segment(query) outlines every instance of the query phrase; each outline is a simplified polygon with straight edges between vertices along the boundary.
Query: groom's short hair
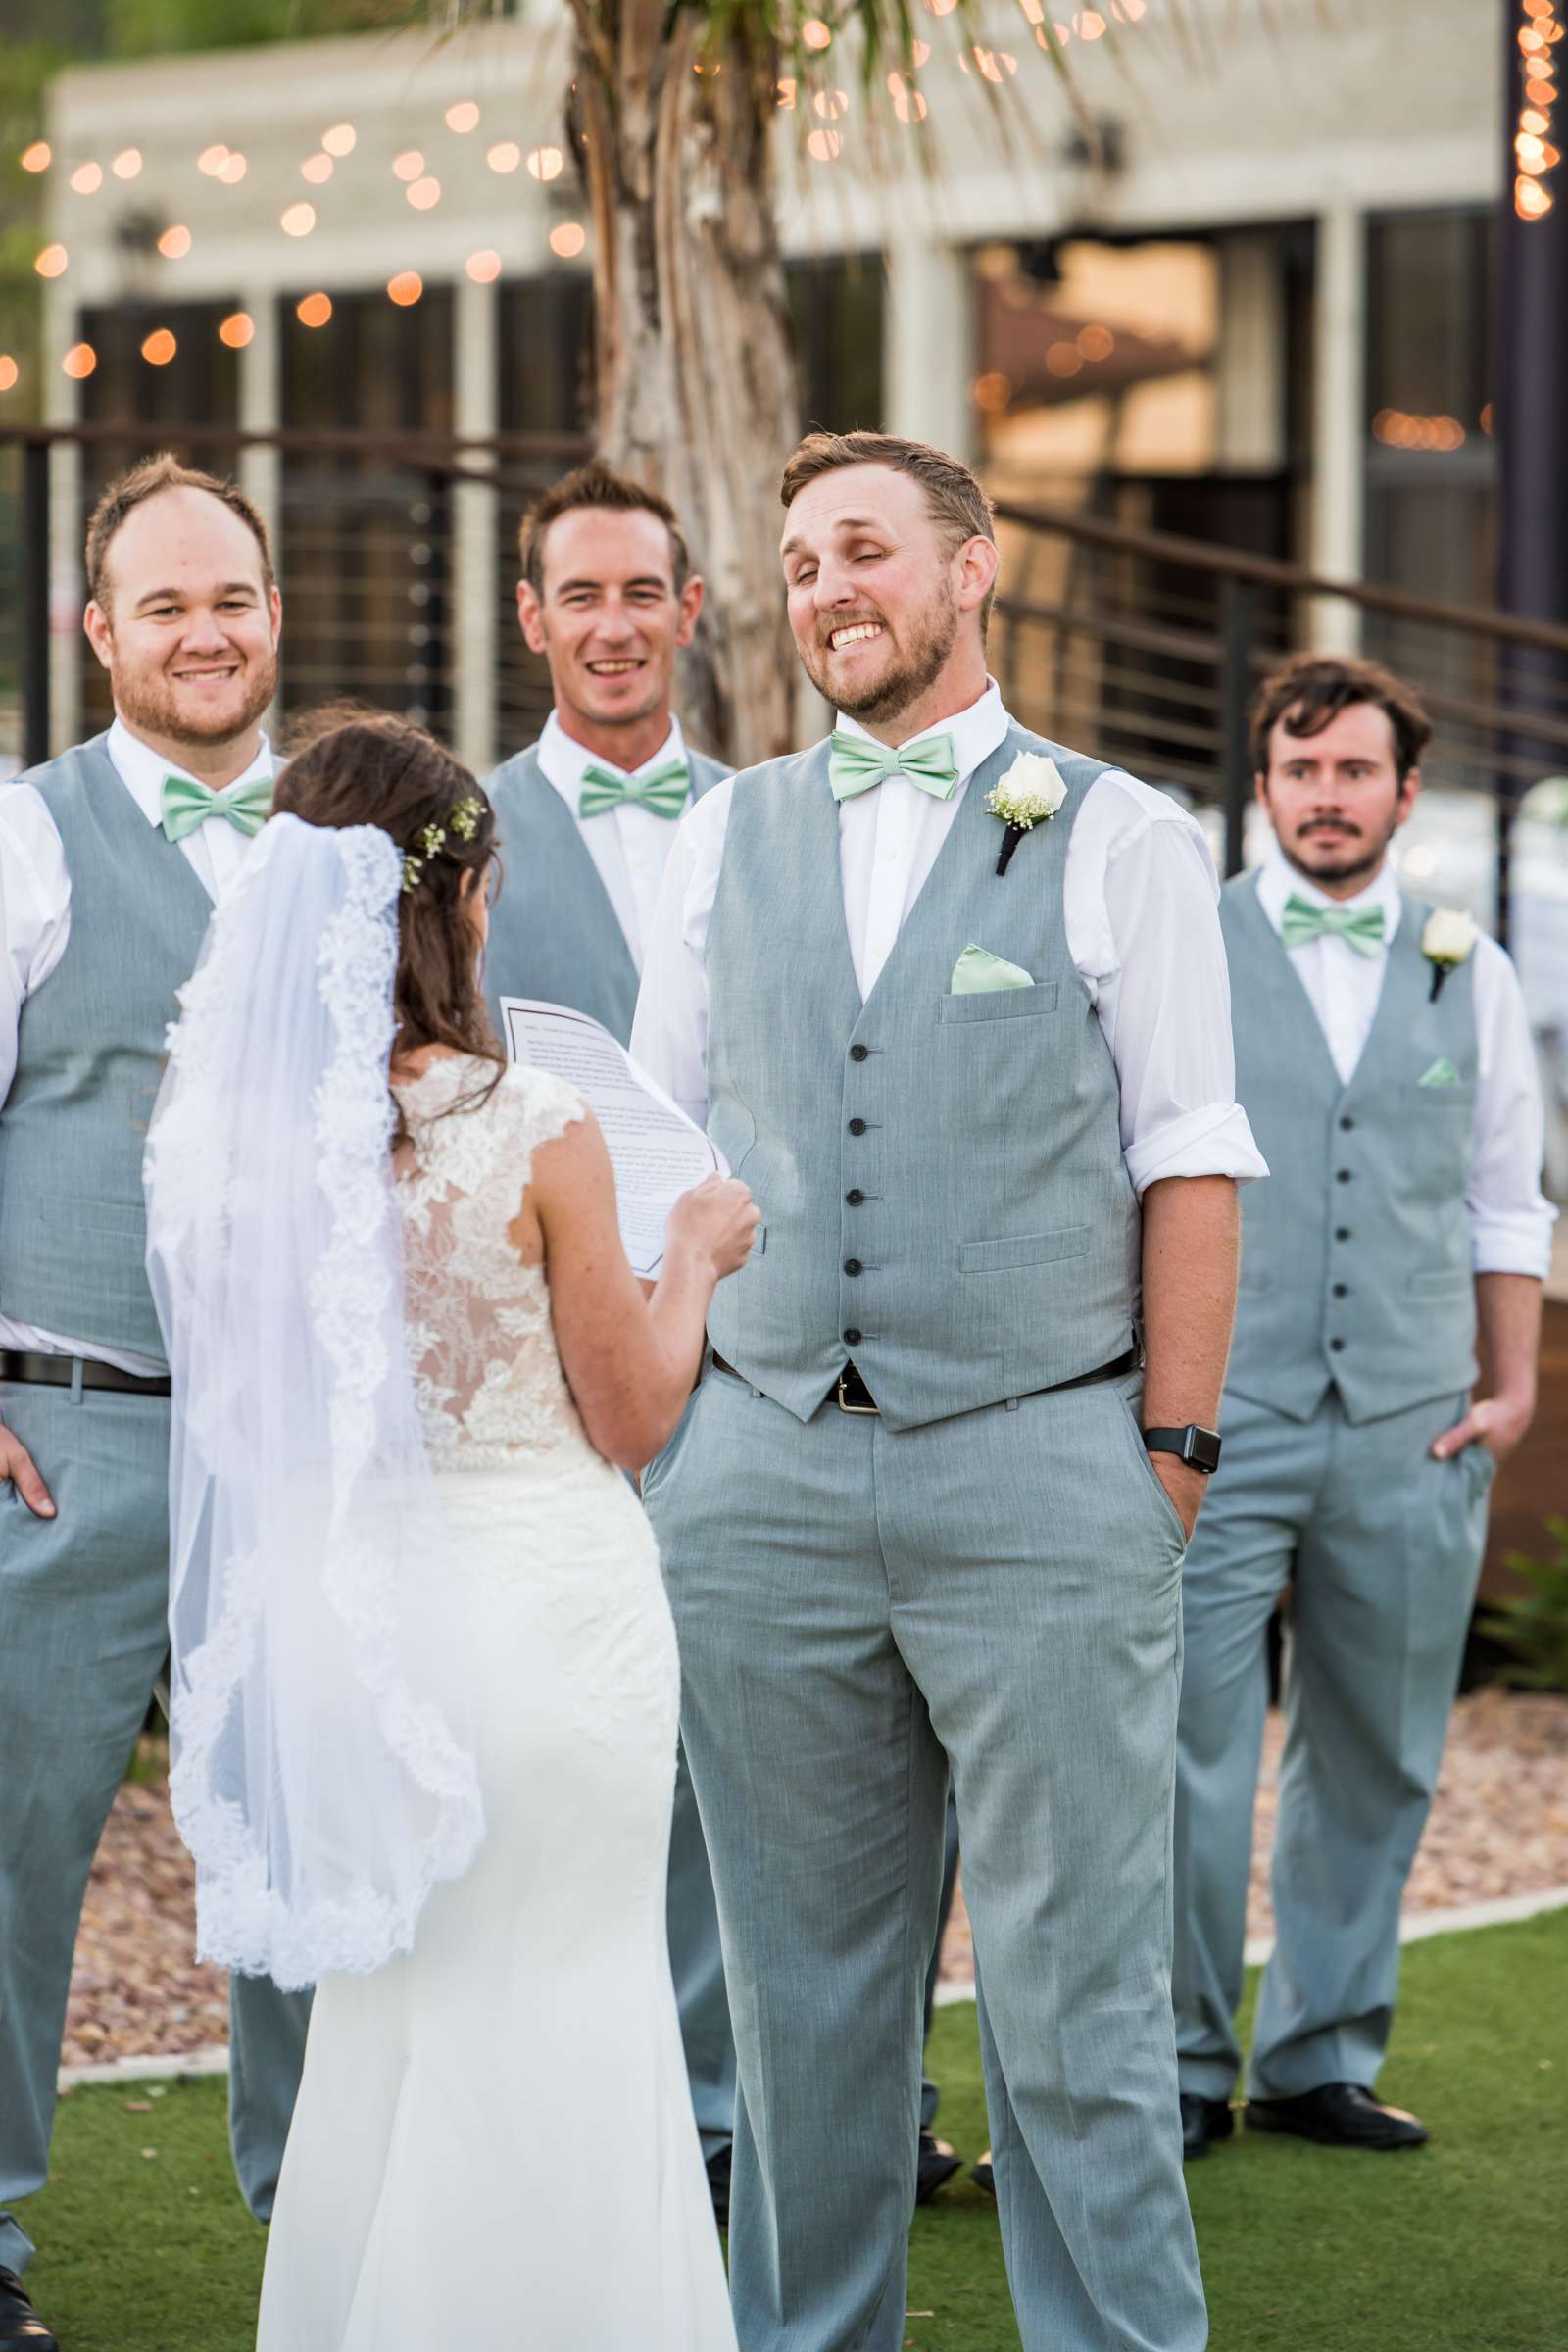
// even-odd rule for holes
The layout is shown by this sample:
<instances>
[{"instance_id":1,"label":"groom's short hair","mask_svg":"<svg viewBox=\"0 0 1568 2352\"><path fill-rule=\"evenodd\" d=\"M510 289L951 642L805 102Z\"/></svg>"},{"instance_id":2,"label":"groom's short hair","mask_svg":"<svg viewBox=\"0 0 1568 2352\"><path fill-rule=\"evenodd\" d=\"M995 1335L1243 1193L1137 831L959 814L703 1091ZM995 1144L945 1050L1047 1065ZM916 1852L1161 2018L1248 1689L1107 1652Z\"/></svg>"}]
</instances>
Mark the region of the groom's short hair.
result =
<instances>
[{"instance_id":1,"label":"groom's short hair","mask_svg":"<svg viewBox=\"0 0 1568 2352\"><path fill-rule=\"evenodd\" d=\"M833 471L863 465L879 466L909 476L921 486L929 515L953 550L976 536L997 542L991 499L972 470L960 461L932 446L892 435L862 430L839 433L818 430L805 436L786 465L780 484L781 504L787 511L809 483ZM981 611L982 630L989 619L992 597L988 597Z\"/></svg>"},{"instance_id":2,"label":"groom's short hair","mask_svg":"<svg viewBox=\"0 0 1568 2352\"><path fill-rule=\"evenodd\" d=\"M526 510L519 529L519 553L523 576L538 597L543 595L545 542L551 525L566 514L581 509L649 513L663 524L669 536L674 589L680 594L691 569L689 549L672 505L659 493L615 471L596 457L553 484Z\"/></svg>"},{"instance_id":3,"label":"groom's short hair","mask_svg":"<svg viewBox=\"0 0 1568 2352\"><path fill-rule=\"evenodd\" d=\"M89 517L84 550L84 569L88 599L108 611L107 562L111 543L131 513L143 503L168 490L188 488L203 491L230 510L251 532L257 543L265 590L270 594L276 583L268 526L257 505L232 480L187 466L167 450L132 466L110 481L98 499Z\"/></svg>"}]
</instances>

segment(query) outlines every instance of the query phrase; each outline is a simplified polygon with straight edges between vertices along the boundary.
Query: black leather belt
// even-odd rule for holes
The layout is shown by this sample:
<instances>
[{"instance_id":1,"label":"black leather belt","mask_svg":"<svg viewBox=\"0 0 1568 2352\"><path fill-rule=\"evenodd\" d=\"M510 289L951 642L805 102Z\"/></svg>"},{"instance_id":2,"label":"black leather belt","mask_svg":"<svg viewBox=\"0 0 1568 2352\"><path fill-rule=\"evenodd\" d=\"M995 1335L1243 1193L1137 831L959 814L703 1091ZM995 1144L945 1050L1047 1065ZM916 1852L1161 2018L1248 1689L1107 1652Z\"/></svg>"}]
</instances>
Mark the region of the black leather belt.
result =
<instances>
[{"instance_id":1,"label":"black leather belt","mask_svg":"<svg viewBox=\"0 0 1568 2352\"><path fill-rule=\"evenodd\" d=\"M78 1367L81 1388L164 1397L172 1396L172 1380L167 1376L139 1376L99 1361L44 1353L0 1349L0 1381L74 1388Z\"/></svg>"},{"instance_id":2,"label":"black leather belt","mask_svg":"<svg viewBox=\"0 0 1568 2352\"><path fill-rule=\"evenodd\" d=\"M823 1402L834 1402L845 1412L877 1414L880 1410L859 1370L853 1362L848 1362L828 1392ZM1119 1357L1093 1370L1043 1390L1022 1393L1028 1395L1059 1393L1118 1378L1136 1369L1142 1358L1136 1346ZM733 1378L744 1380L745 1376L714 1351L712 1358L713 1366Z\"/></svg>"}]
</instances>

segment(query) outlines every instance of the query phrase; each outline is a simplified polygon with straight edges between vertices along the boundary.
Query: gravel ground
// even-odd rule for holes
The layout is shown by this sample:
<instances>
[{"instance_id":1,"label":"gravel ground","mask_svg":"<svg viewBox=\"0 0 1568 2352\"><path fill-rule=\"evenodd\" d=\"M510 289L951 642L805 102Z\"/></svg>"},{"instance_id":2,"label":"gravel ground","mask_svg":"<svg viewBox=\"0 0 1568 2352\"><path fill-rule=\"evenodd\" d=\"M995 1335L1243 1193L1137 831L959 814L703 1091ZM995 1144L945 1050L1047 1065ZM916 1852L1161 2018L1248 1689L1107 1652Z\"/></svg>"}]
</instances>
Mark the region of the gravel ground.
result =
<instances>
[{"instance_id":1,"label":"gravel ground","mask_svg":"<svg viewBox=\"0 0 1568 2352\"><path fill-rule=\"evenodd\" d=\"M122 1787L94 1866L76 1947L64 2052L65 2064L80 2064L132 2055L188 2053L227 2038L226 1985L222 1972L194 1965L191 1868L172 1824L164 1782L154 1777ZM1568 1697L1521 1695L1487 1690L1461 1701L1455 1711L1440 1790L1407 1893L1407 1912L1422 1912L1568 1885ZM1267 1854L1273 1824L1282 1728L1276 1716L1270 1720L1256 1828L1248 1933L1268 1935ZM969 1935L959 1896L944 1953L943 1976L958 1983L972 1976ZM150 1749L144 1761L156 1770L161 1759Z\"/></svg>"}]
</instances>

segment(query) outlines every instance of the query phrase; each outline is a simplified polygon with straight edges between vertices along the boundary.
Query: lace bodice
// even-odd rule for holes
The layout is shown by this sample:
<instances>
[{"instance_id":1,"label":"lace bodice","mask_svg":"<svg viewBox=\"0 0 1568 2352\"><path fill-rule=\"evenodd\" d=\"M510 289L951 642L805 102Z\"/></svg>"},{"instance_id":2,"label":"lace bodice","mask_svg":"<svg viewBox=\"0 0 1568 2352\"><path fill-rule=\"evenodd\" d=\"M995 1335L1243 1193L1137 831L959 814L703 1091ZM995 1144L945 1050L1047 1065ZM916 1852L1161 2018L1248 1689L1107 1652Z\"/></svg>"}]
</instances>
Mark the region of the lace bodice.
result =
<instances>
[{"instance_id":1,"label":"lace bodice","mask_svg":"<svg viewBox=\"0 0 1568 2352\"><path fill-rule=\"evenodd\" d=\"M583 1102L564 1081L547 1072L511 1065L491 1094L474 1108L448 1109L454 1099L490 1081L490 1067L467 1055L433 1058L418 1078L394 1088L410 1132L413 1163L401 1169L398 1186L405 1239L407 1330L420 1422L432 1468L496 1469L542 1456L580 1455L589 1445L563 1374L554 1337L545 1269L524 1264L507 1229L518 1216L534 1152L583 1115Z\"/></svg>"}]
</instances>

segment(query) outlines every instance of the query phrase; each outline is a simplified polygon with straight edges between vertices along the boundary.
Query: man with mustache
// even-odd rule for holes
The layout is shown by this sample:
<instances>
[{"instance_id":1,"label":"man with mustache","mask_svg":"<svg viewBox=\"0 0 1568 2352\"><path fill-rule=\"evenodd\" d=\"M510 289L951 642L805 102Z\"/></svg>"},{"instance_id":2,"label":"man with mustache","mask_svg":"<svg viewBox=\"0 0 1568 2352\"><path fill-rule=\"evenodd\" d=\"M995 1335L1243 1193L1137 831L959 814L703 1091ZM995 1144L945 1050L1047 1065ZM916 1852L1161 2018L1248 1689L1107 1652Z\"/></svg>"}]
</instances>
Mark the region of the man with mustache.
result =
<instances>
[{"instance_id":1,"label":"man with mustache","mask_svg":"<svg viewBox=\"0 0 1568 2352\"><path fill-rule=\"evenodd\" d=\"M1544 1111L1523 999L1509 959L1464 916L1440 915L1399 888L1389 851L1414 807L1430 725L1413 690L1372 662L1302 654L1263 683L1251 720L1257 794L1276 836L1262 868L1226 886L1222 914L1233 983L1238 1090L1273 1174L1247 1195L1241 1290L1222 1417L1226 1452L1186 1564L1177 1818L1176 2001L1186 2155L1199 2158L1231 2133L1251 1821L1267 1697L1266 1630L1288 1586L1287 1736L1272 1870L1277 1940L1256 2007L1246 2126L1377 2151L1425 2141L1422 2123L1373 2095L1395 2010L1400 1899L1435 1786L1484 1548L1489 1484L1533 1419L1542 1295L1554 1213L1540 1195ZM1472 1402L1478 1338L1487 1393Z\"/></svg>"},{"instance_id":2,"label":"man with mustache","mask_svg":"<svg viewBox=\"0 0 1568 2352\"><path fill-rule=\"evenodd\" d=\"M20 2280L34 2248L10 2204L43 2185L75 1931L92 1857L167 1652L169 1379L145 1269L141 1155L179 987L194 969L214 902L231 889L270 803L271 754L261 723L275 690L281 611L263 518L237 488L159 456L107 488L87 528L85 633L111 680L116 715L109 731L29 772L0 802L0 2352L54 2352ZM232 1981L231 2123L236 2167L253 2213L269 2215L300 2069L307 2006L262 1980Z\"/></svg>"},{"instance_id":3,"label":"man with mustache","mask_svg":"<svg viewBox=\"0 0 1568 2352\"><path fill-rule=\"evenodd\" d=\"M503 848L504 883L490 914L484 987L499 1031L502 996L541 999L590 1013L625 1045L630 1033L643 950L678 816L730 772L687 746L672 701L676 656L694 637L705 596L673 510L663 498L594 460L554 485L528 510L519 534L518 621L529 648L548 662L554 707L539 742L506 761L488 780ZM727 2221L736 2065L711 1880L688 1772L681 1760L672 1821L666 1921L689 2077L716 2215Z\"/></svg>"},{"instance_id":4,"label":"man with mustache","mask_svg":"<svg viewBox=\"0 0 1568 2352\"><path fill-rule=\"evenodd\" d=\"M634 1049L755 1188L765 1229L709 1327L713 1353L682 1429L644 1479L683 1649L683 1729L714 1866L740 2064L730 2278L743 2352L891 2352L905 2340L906 2233L915 2181L922 1982L936 1919L950 1765L964 1848L1001 2220L1020 2335L1029 2352L1199 2352L1207 2328L1181 2165L1169 1979L1169 1849L1179 1650L1179 1568L1210 1463L1236 1275L1236 1178L1263 1173L1235 1096L1214 876L1200 831L1170 799L1013 722L985 667L985 628L999 564L988 500L965 466L890 435L810 435L785 469L782 564L801 662L840 716L831 740L721 785L684 820L664 882L634 1030Z\"/></svg>"}]
</instances>

